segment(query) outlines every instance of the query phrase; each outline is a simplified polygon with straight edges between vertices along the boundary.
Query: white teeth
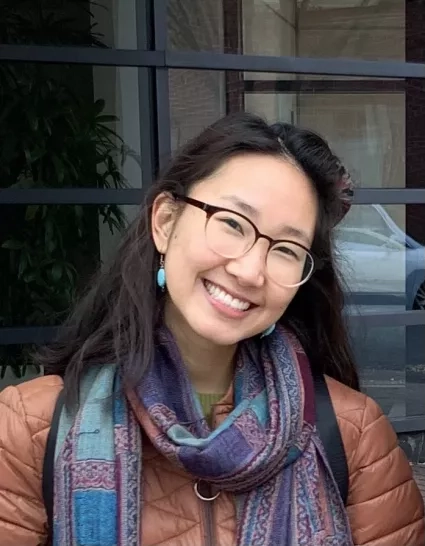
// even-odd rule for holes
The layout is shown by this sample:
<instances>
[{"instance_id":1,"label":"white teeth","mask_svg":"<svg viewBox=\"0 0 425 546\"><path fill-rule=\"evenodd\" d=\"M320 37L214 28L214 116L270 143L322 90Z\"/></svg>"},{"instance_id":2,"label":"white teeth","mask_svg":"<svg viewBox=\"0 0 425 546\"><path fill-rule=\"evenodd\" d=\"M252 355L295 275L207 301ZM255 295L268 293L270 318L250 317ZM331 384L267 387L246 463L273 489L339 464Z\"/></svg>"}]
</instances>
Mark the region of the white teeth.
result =
<instances>
[{"instance_id":1,"label":"white teeth","mask_svg":"<svg viewBox=\"0 0 425 546\"><path fill-rule=\"evenodd\" d=\"M250 302L242 301L236 298L234 298L223 290L209 282L210 281L205 281L204 283L207 290L210 295L215 299L234 309L245 311L250 307Z\"/></svg>"}]
</instances>

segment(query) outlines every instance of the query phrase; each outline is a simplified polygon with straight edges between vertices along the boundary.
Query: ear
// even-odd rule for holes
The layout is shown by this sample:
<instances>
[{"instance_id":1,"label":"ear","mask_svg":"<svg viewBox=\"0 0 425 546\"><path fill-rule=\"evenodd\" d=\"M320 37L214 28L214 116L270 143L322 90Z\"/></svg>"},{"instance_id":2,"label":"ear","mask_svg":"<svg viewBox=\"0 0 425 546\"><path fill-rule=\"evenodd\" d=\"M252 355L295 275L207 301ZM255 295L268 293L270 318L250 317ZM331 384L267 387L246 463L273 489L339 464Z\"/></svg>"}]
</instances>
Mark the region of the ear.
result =
<instances>
[{"instance_id":1,"label":"ear","mask_svg":"<svg viewBox=\"0 0 425 546\"><path fill-rule=\"evenodd\" d=\"M167 250L169 242L177 216L176 205L172 197L167 193L163 192L156 197L152 206L151 223L151 227L153 239L158 252L161 254L165 254Z\"/></svg>"}]
</instances>

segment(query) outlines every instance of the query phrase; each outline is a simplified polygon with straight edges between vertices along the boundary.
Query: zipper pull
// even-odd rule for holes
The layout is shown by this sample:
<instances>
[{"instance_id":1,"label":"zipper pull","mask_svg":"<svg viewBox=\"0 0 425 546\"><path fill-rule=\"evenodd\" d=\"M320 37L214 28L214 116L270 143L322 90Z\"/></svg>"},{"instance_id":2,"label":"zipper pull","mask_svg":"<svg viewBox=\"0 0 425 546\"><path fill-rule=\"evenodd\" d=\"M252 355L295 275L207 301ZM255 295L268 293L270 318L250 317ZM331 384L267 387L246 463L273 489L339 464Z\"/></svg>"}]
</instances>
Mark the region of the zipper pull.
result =
<instances>
[{"instance_id":1,"label":"zipper pull","mask_svg":"<svg viewBox=\"0 0 425 546\"><path fill-rule=\"evenodd\" d=\"M207 482L203 480L199 480L194 483L194 491L197 497L201 500L207 502L211 502L217 499L220 495L222 491L218 491L214 496L212 493L212 489L211 485Z\"/></svg>"}]
</instances>

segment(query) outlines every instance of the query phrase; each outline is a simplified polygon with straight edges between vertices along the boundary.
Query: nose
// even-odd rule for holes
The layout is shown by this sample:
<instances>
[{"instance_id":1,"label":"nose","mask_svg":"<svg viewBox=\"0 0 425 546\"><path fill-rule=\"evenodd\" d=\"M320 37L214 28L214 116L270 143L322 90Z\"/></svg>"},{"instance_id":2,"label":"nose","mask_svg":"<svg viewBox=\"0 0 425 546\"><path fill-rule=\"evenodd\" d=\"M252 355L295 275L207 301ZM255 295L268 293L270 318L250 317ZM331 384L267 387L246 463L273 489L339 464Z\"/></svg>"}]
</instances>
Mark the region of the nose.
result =
<instances>
[{"instance_id":1,"label":"nose","mask_svg":"<svg viewBox=\"0 0 425 546\"><path fill-rule=\"evenodd\" d=\"M239 283L244 286L262 287L264 284L266 276L266 261L268 249L268 245L266 241L258 241L247 254L239 258L230 260L225 267L226 271L237 278Z\"/></svg>"}]
</instances>

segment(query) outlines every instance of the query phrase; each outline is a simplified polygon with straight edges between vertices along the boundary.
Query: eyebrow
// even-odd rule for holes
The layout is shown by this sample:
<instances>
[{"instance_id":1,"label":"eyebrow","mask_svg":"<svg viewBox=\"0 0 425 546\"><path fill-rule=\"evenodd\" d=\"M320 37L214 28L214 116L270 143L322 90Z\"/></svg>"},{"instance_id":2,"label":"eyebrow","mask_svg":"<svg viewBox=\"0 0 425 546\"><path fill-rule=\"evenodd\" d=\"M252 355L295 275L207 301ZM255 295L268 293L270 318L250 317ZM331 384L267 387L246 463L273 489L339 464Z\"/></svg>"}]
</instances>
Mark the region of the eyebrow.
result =
<instances>
[{"instance_id":1,"label":"eyebrow","mask_svg":"<svg viewBox=\"0 0 425 546\"><path fill-rule=\"evenodd\" d=\"M226 195L221 198L221 199L229 201L232 203L243 212L256 218L259 216L259 212L256 208L242 200L236 196L232 195Z\"/></svg>"},{"instance_id":2,"label":"eyebrow","mask_svg":"<svg viewBox=\"0 0 425 546\"><path fill-rule=\"evenodd\" d=\"M225 195L220 198L230 202L244 213L255 218L259 218L259 212L256 208L242 200L234 195ZM302 230L290 225L283 225L281 228L282 233L283 233L287 236L298 238L309 245L311 245L311 240L307 233Z\"/></svg>"}]
</instances>

